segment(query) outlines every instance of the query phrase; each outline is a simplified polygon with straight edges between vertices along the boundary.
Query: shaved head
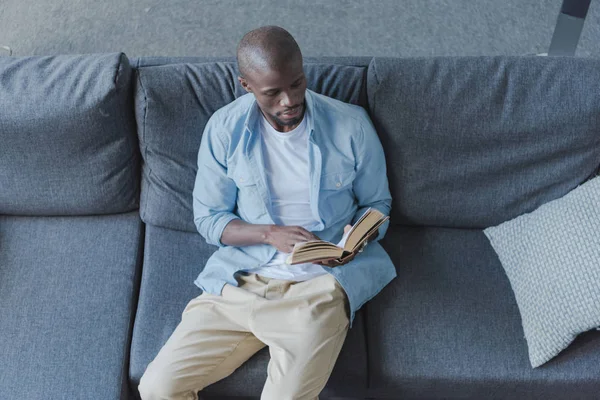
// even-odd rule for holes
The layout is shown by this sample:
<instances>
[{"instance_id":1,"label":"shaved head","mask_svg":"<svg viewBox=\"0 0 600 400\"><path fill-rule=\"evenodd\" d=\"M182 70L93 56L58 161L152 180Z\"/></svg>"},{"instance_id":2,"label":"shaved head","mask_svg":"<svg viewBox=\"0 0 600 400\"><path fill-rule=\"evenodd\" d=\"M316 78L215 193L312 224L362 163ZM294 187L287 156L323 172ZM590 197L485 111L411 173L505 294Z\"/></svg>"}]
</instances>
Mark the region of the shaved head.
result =
<instances>
[{"instance_id":1,"label":"shaved head","mask_svg":"<svg viewBox=\"0 0 600 400\"><path fill-rule=\"evenodd\" d=\"M282 28L277 26L265 26L249 32L243 37L238 46L237 53L238 68L241 76L246 77L250 75L254 72L262 71L277 70L281 69L285 64L294 61L302 63L302 55L298 44L289 32Z\"/></svg>"},{"instance_id":2,"label":"shaved head","mask_svg":"<svg viewBox=\"0 0 600 400\"><path fill-rule=\"evenodd\" d=\"M306 78L304 73L302 56L299 46L289 32L282 28L275 26L265 26L249 32L243 37L238 46L237 55L239 73L238 80L246 91L254 94L257 103L263 115L274 128L281 132L287 132L295 128L303 120L305 108L305 93L307 86Z\"/></svg>"}]
</instances>

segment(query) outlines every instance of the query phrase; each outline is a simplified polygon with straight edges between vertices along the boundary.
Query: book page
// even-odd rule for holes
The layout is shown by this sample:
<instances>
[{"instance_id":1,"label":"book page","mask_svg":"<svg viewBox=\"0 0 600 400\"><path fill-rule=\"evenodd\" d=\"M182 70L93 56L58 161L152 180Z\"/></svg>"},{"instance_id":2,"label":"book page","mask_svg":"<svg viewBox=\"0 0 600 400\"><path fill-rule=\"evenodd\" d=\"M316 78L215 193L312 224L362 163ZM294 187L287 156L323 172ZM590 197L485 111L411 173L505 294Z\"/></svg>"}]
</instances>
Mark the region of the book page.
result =
<instances>
[{"instance_id":1,"label":"book page","mask_svg":"<svg viewBox=\"0 0 600 400\"><path fill-rule=\"evenodd\" d=\"M337 246L344 248L348 238L356 228L367 216L371 211L371 208L368 208L351 228L348 232L343 235L341 239L338 243Z\"/></svg>"},{"instance_id":2,"label":"book page","mask_svg":"<svg viewBox=\"0 0 600 400\"><path fill-rule=\"evenodd\" d=\"M345 246L346 240L347 242L348 237L352 231L352 229L351 228L348 232L343 235L341 239L337 244L337 246L342 248Z\"/></svg>"},{"instance_id":3,"label":"book page","mask_svg":"<svg viewBox=\"0 0 600 400\"><path fill-rule=\"evenodd\" d=\"M389 218L376 209L369 208L369 209L354 226L345 245L345 250L351 252L355 250L360 245L362 241L368 237L368 233L376 226L378 227Z\"/></svg>"},{"instance_id":4,"label":"book page","mask_svg":"<svg viewBox=\"0 0 600 400\"><path fill-rule=\"evenodd\" d=\"M372 209L370 206L361 216L352 227L349 231L348 234L348 236L355 230L357 226L359 226L362 221L368 216ZM345 245L345 240L344 243Z\"/></svg>"}]
</instances>

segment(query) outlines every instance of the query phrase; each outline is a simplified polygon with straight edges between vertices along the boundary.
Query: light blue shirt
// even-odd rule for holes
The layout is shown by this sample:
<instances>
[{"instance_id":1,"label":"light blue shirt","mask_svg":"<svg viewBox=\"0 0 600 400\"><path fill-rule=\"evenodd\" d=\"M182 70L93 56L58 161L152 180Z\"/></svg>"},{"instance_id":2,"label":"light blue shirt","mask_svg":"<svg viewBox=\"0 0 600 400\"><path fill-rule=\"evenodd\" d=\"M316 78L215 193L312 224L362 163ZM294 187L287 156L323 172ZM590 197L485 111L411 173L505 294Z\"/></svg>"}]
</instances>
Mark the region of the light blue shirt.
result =
<instances>
[{"instance_id":1,"label":"light blue shirt","mask_svg":"<svg viewBox=\"0 0 600 400\"><path fill-rule=\"evenodd\" d=\"M194 221L199 233L211 244L220 247L210 258L194 283L202 290L219 296L225 283L238 286L234 275L240 271L260 267L269 262L276 252L274 247L266 244L238 247L223 245L221 235L226 225L234 219L240 219L253 224L273 224L270 196L266 179L259 134L261 114L253 94L249 93L215 112L208 122L204 131L198 156L198 167L193 194ZM391 204L384 154L380 141L366 111L361 107L345 103L307 90L305 95L306 113L309 135L309 185L311 209L317 224L313 232L321 239L336 243L341 239L345 224L353 224L370 206L389 216ZM325 271L333 275L344 289L349 301L352 323L356 311L385 287L396 275L395 267L385 251L378 242L387 232L389 221L379 227L379 236L349 263L335 268L323 267Z\"/></svg>"}]
</instances>

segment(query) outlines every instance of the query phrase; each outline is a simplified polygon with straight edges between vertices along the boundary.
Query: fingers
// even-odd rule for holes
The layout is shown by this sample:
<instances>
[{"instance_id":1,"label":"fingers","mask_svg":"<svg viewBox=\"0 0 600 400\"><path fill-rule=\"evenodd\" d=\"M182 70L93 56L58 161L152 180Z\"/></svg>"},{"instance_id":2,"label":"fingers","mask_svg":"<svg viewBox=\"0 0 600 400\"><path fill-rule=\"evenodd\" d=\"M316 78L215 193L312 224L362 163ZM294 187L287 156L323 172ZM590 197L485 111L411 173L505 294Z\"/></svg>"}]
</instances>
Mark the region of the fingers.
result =
<instances>
[{"instance_id":1,"label":"fingers","mask_svg":"<svg viewBox=\"0 0 600 400\"><path fill-rule=\"evenodd\" d=\"M305 242L311 239L305 235L297 233L294 233L293 235L288 238L294 243L301 242Z\"/></svg>"},{"instance_id":2,"label":"fingers","mask_svg":"<svg viewBox=\"0 0 600 400\"><path fill-rule=\"evenodd\" d=\"M352 254L341 260L340 266L348 263L354 259L356 255L356 253L352 253Z\"/></svg>"},{"instance_id":3,"label":"fingers","mask_svg":"<svg viewBox=\"0 0 600 400\"><path fill-rule=\"evenodd\" d=\"M292 228L294 228L294 232L298 234L302 239L303 240L319 240L319 238L311 232L302 227L298 226L296 226Z\"/></svg>"},{"instance_id":4,"label":"fingers","mask_svg":"<svg viewBox=\"0 0 600 400\"><path fill-rule=\"evenodd\" d=\"M358 251L358 253L362 253L366 247L369 242L368 240L364 242L360 247Z\"/></svg>"},{"instance_id":5,"label":"fingers","mask_svg":"<svg viewBox=\"0 0 600 400\"><path fill-rule=\"evenodd\" d=\"M310 236L307 235L299 230L291 230L287 232L286 232L285 236L286 242L294 244L295 243L300 242L304 242L310 240Z\"/></svg>"},{"instance_id":6,"label":"fingers","mask_svg":"<svg viewBox=\"0 0 600 400\"><path fill-rule=\"evenodd\" d=\"M284 252L291 253L296 244L313 240L320 240L317 236L300 226L277 226L276 224L274 236L275 237L273 245L275 247L280 251Z\"/></svg>"},{"instance_id":7,"label":"fingers","mask_svg":"<svg viewBox=\"0 0 600 400\"><path fill-rule=\"evenodd\" d=\"M305 233L305 237L309 240L319 240L319 238L311 232L306 230L305 229L304 235Z\"/></svg>"},{"instance_id":8,"label":"fingers","mask_svg":"<svg viewBox=\"0 0 600 400\"><path fill-rule=\"evenodd\" d=\"M329 267L335 267L344 265L348 263L354 259L355 255L352 255L342 260L336 259L331 259L314 262L312 263L316 264Z\"/></svg>"},{"instance_id":9,"label":"fingers","mask_svg":"<svg viewBox=\"0 0 600 400\"><path fill-rule=\"evenodd\" d=\"M321 265L329 267L333 267L341 264L340 263L337 259L331 258L333 259L328 259L315 262L313 263L316 264Z\"/></svg>"},{"instance_id":10,"label":"fingers","mask_svg":"<svg viewBox=\"0 0 600 400\"><path fill-rule=\"evenodd\" d=\"M309 241L314 240L319 240L315 235L301 227L291 227L286 234L285 240L285 244L288 254L292 252L295 244Z\"/></svg>"}]
</instances>

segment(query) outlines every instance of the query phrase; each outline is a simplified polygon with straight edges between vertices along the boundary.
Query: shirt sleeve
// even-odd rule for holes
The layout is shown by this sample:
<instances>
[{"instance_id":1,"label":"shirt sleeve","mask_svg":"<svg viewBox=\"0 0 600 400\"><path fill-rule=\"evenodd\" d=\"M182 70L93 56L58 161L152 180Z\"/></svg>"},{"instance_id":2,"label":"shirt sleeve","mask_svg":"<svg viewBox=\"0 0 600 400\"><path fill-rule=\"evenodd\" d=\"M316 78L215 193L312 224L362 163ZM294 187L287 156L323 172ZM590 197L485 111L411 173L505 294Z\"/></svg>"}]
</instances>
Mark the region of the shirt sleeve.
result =
<instances>
[{"instance_id":1,"label":"shirt sleeve","mask_svg":"<svg viewBox=\"0 0 600 400\"><path fill-rule=\"evenodd\" d=\"M205 239L207 243L221 247L226 246L220 241L223 231L228 223L235 219L241 219L233 213L237 199L237 187L234 181L227 176L227 146L213 115L206 126L202 138L197 161L198 166L193 193L193 206L194 222L198 231Z\"/></svg>"},{"instance_id":2,"label":"shirt sleeve","mask_svg":"<svg viewBox=\"0 0 600 400\"><path fill-rule=\"evenodd\" d=\"M391 195L389 189L384 151L378 136L372 123L366 111L362 108L361 115L361 134L357 143L357 151L356 176L353 185L354 193L359 207L352 220L352 225L361 217L368 208L375 208L385 215L389 215L391 208ZM378 241L384 237L389 225L389 219L379 229L379 233L375 241Z\"/></svg>"}]
</instances>

